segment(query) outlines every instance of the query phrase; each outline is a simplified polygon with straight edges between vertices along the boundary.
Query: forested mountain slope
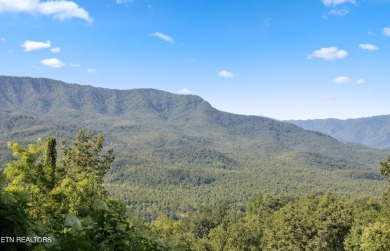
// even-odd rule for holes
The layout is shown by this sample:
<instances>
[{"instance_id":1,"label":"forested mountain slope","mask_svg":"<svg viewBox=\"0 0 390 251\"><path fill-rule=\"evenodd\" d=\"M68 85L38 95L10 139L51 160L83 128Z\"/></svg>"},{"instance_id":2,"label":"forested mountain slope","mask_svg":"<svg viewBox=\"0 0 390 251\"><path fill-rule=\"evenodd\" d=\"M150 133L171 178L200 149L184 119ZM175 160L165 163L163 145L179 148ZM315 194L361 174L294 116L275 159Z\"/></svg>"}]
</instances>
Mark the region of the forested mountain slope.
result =
<instances>
[{"instance_id":1,"label":"forested mountain slope","mask_svg":"<svg viewBox=\"0 0 390 251\"><path fill-rule=\"evenodd\" d=\"M1 76L0 81L0 157L2 165L12 157L4 144L8 141L30 143L37 137L55 136L59 138L69 139L81 128L106 133L107 146L115 149L116 160L106 179L107 187L111 193L124 199L152 218L161 210L174 214L180 211L186 211L198 204L227 199L240 206L242 202L260 192L272 194L292 194L316 191L333 191L354 196L379 195L385 187L385 181L377 172L378 162L386 157L387 152L366 147L344 144L325 134L305 130L293 124L259 116L245 116L218 111L200 97L191 95L177 95L153 89L114 90L71 84L49 79Z\"/></svg>"},{"instance_id":2,"label":"forested mountain slope","mask_svg":"<svg viewBox=\"0 0 390 251\"><path fill-rule=\"evenodd\" d=\"M321 132L329 135L344 142L365 144L365 145L376 148L390 149L390 115L383 115L381 116L376 116L364 118L342 120L336 119L299 120L291 120L290 122L308 130Z\"/></svg>"}]
</instances>

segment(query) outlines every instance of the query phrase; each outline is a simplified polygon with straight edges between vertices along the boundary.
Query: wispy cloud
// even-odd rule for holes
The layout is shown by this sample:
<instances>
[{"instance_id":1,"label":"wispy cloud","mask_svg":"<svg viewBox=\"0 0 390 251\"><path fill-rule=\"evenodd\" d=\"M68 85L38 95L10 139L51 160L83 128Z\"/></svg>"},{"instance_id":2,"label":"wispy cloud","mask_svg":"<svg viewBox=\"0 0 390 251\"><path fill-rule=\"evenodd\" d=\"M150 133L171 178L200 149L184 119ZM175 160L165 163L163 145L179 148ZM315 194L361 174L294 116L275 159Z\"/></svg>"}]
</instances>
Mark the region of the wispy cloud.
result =
<instances>
[{"instance_id":1,"label":"wispy cloud","mask_svg":"<svg viewBox=\"0 0 390 251\"><path fill-rule=\"evenodd\" d=\"M346 6L343 7L338 9L333 9L328 12L328 15L343 16L347 15L350 11L348 7Z\"/></svg>"},{"instance_id":2,"label":"wispy cloud","mask_svg":"<svg viewBox=\"0 0 390 251\"><path fill-rule=\"evenodd\" d=\"M61 49L58 47L54 47L56 48L52 48L49 50L53 53L57 53L61 52Z\"/></svg>"},{"instance_id":3,"label":"wispy cloud","mask_svg":"<svg viewBox=\"0 0 390 251\"><path fill-rule=\"evenodd\" d=\"M69 66L72 67L80 67L81 65L80 64L70 63Z\"/></svg>"},{"instance_id":4,"label":"wispy cloud","mask_svg":"<svg viewBox=\"0 0 390 251\"><path fill-rule=\"evenodd\" d=\"M0 41L5 42L7 40L3 37L0 37Z\"/></svg>"},{"instance_id":5,"label":"wispy cloud","mask_svg":"<svg viewBox=\"0 0 390 251\"><path fill-rule=\"evenodd\" d=\"M361 85L365 84L368 82L363 78L361 79L359 79L355 81L356 84Z\"/></svg>"},{"instance_id":6,"label":"wispy cloud","mask_svg":"<svg viewBox=\"0 0 390 251\"><path fill-rule=\"evenodd\" d=\"M332 81L335 83L340 84L344 84L354 82L349 77L345 76L341 76L334 78ZM358 85L362 85L367 83L366 79L362 78L355 80L354 83Z\"/></svg>"},{"instance_id":7,"label":"wispy cloud","mask_svg":"<svg viewBox=\"0 0 390 251\"><path fill-rule=\"evenodd\" d=\"M134 1L132 0L116 0L116 3L119 4L124 4Z\"/></svg>"},{"instance_id":8,"label":"wispy cloud","mask_svg":"<svg viewBox=\"0 0 390 251\"><path fill-rule=\"evenodd\" d=\"M223 78L231 78L229 79L237 77L238 75L235 74L231 72L225 70L221 70L218 74L218 76L222 77Z\"/></svg>"},{"instance_id":9,"label":"wispy cloud","mask_svg":"<svg viewBox=\"0 0 390 251\"><path fill-rule=\"evenodd\" d=\"M169 36L159 32L155 32L150 35L153 36L154 36L159 38L165 41L170 43L174 43L174 42L173 38Z\"/></svg>"},{"instance_id":10,"label":"wispy cloud","mask_svg":"<svg viewBox=\"0 0 390 251\"><path fill-rule=\"evenodd\" d=\"M88 68L87 71L89 74L93 74L96 73L96 69L92 68Z\"/></svg>"},{"instance_id":11,"label":"wispy cloud","mask_svg":"<svg viewBox=\"0 0 390 251\"><path fill-rule=\"evenodd\" d=\"M77 5L75 2L66 0L51 1L47 1L43 2L40 0L0 0L0 12L22 13L31 14L38 14L50 16L54 19L64 20L65 19L78 18L83 19L89 22L92 22L92 18L90 17L88 12L83 8Z\"/></svg>"},{"instance_id":12,"label":"wispy cloud","mask_svg":"<svg viewBox=\"0 0 390 251\"><path fill-rule=\"evenodd\" d=\"M25 52L47 48L51 47L51 41L42 42L38 42L27 40L22 44L22 48L23 47Z\"/></svg>"},{"instance_id":13,"label":"wispy cloud","mask_svg":"<svg viewBox=\"0 0 390 251\"><path fill-rule=\"evenodd\" d=\"M343 4L350 3L352 4L356 4L356 1L354 0L322 0L323 4L328 7L341 5Z\"/></svg>"},{"instance_id":14,"label":"wispy cloud","mask_svg":"<svg viewBox=\"0 0 390 251\"><path fill-rule=\"evenodd\" d=\"M339 16L343 16L347 15L350 11L349 7L345 5L348 4L356 4L356 1L354 0L322 0L322 2L326 7L331 8L333 8L326 13L328 14L324 14L323 17L323 18L327 18L328 15Z\"/></svg>"},{"instance_id":15,"label":"wispy cloud","mask_svg":"<svg viewBox=\"0 0 390 251\"><path fill-rule=\"evenodd\" d=\"M192 93L192 91L186 88L184 88L180 90L179 93L185 95L193 94Z\"/></svg>"},{"instance_id":16,"label":"wispy cloud","mask_svg":"<svg viewBox=\"0 0 390 251\"><path fill-rule=\"evenodd\" d=\"M359 48L363 49L364 50L373 51L378 50L380 49L376 46L371 44L359 44Z\"/></svg>"},{"instance_id":17,"label":"wispy cloud","mask_svg":"<svg viewBox=\"0 0 390 251\"><path fill-rule=\"evenodd\" d=\"M345 58L348 54L348 52L344 50L341 50L336 47L328 47L326 48L322 48L313 52L306 57L310 60L314 58L319 58L325 60L332 60L341 59Z\"/></svg>"},{"instance_id":18,"label":"wispy cloud","mask_svg":"<svg viewBox=\"0 0 390 251\"><path fill-rule=\"evenodd\" d=\"M340 76L335 78L334 77L333 82L338 83L350 83L351 81L352 80L348 77L344 76Z\"/></svg>"},{"instance_id":19,"label":"wispy cloud","mask_svg":"<svg viewBox=\"0 0 390 251\"><path fill-rule=\"evenodd\" d=\"M383 34L386 36L390 36L390 27L385 27L383 30Z\"/></svg>"},{"instance_id":20,"label":"wispy cloud","mask_svg":"<svg viewBox=\"0 0 390 251\"><path fill-rule=\"evenodd\" d=\"M56 68L60 68L66 65L64 64L66 63L61 62L59 59L55 58L48 58L50 59L45 59L41 61L42 64L49 67Z\"/></svg>"}]
</instances>

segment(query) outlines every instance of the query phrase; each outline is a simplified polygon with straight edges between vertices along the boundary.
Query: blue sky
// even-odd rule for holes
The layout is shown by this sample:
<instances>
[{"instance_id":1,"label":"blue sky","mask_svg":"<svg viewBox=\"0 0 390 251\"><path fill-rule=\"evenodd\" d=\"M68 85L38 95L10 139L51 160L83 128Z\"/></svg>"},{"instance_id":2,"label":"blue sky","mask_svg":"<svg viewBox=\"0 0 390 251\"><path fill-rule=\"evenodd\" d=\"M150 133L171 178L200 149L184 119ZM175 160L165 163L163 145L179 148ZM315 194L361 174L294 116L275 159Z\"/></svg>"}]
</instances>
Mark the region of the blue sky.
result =
<instances>
[{"instance_id":1,"label":"blue sky","mask_svg":"<svg viewBox=\"0 0 390 251\"><path fill-rule=\"evenodd\" d=\"M353 118L389 114L390 67L390 0L302 0L298 1L278 0L271 1L249 0L166 0L162 1L146 0L47 1L41 0L0 0L0 75L46 77L74 83L117 89L154 88L175 93L199 95L218 109L234 113L266 116L278 119Z\"/></svg>"}]
</instances>

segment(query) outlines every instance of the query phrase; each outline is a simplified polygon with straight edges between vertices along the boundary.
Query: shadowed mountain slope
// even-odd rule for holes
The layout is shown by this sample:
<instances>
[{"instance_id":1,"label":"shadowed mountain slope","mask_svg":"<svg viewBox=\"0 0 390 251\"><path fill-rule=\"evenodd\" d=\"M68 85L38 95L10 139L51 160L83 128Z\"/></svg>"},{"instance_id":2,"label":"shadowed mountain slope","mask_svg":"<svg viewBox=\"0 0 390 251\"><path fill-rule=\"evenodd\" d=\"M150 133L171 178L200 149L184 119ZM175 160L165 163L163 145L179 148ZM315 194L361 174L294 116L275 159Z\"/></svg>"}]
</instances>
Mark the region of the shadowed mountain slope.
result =
<instances>
[{"instance_id":1,"label":"shadowed mountain slope","mask_svg":"<svg viewBox=\"0 0 390 251\"><path fill-rule=\"evenodd\" d=\"M344 142L357 143L376 148L390 149L390 115L383 115L381 116L376 116L364 118L342 120L336 119L303 120L293 120L288 122L290 122L308 130L321 132L329 135Z\"/></svg>"}]
</instances>

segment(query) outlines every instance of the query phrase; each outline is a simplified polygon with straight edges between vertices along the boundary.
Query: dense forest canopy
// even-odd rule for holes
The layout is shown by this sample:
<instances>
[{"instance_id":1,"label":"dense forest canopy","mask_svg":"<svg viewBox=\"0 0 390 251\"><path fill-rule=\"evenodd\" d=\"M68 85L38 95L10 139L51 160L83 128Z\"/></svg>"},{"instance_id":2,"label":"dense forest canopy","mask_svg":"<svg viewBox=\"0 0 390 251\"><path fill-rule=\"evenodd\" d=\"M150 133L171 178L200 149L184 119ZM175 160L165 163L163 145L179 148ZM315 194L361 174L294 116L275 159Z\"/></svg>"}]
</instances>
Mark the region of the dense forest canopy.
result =
<instances>
[{"instance_id":1,"label":"dense forest canopy","mask_svg":"<svg viewBox=\"0 0 390 251\"><path fill-rule=\"evenodd\" d=\"M148 221L154 220L162 210L173 219L196 208L200 205L216 203L221 200L229 200L238 209L245 207L246 201L262 192L273 196L288 195L299 195L324 191L355 197L380 196L386 185L385 177L377 171L379 161L387 156L388 152L361 146L344 144L324 134L305 130L289 123L259 116L244 116L219 111L200 97L192 95L179 95L152 89L114 90L66 83L49 79L0 76L0 142L17 142L25 147L38 137L45 138L52 136L70 141L80 128L96 132L104 131L106 135L106 146L115 149L115 161L104 177L105 187L110 195L123 200ZM0 144L1 169L12 159L12 155L5 144Z\"/></svg>"},{"instance_id":2,"label":"dense forest canopy","mask_svg":"<svg viewBox=\"0 0 390 251\"><path fill-rule=\"evenodd\" d=\"M58 148L56 138L48 137L43 143L40 139L26 148L17 143L8 143L15 160L8 162L5 170L1 173L0 214L2 250L379 250L390 250L390 185L381 197L350 198L329 193L321 193L283 197L260 194L249 200L241 210L237 210L230 201L223 200L213 204L203 205L181 214L178 219L170 219L163 211L152 223L146 223L132 214L122 201L109 196L103 184L103 177L109 170L114 159L113 150L103 151L104 134L95 135L91 132L78 131L75 141L69 144L64 140ZM380 172L390 183L390 155L387 160L380 163Z\"/></svg>"}]
</instances>

